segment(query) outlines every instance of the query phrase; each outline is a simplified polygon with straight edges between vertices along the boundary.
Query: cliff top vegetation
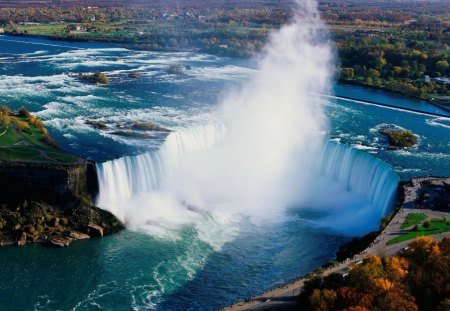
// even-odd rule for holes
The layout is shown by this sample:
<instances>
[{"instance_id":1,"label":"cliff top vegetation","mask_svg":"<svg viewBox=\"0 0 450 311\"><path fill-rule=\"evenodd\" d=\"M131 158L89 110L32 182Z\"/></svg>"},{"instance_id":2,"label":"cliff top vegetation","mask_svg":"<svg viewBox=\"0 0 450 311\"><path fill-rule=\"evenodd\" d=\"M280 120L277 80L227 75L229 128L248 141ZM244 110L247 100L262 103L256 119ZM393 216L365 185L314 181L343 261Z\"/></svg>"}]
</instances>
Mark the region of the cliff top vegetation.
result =
<instances>
[{"instance_id":1,"label":"cliff top vegetation","mask_svg":"<svg viewBox=\"0 0 450 311\"><path fill-rule=\"evenodd\" d=\"M4 105L0 107L0 161L22 162L41 163L54 163L58 164L77 163L81 161L78 157L74 156L63 151L59 148L54 140L50 137L47 129L44 124L44 122L35 115L22 108L18 111L14 112Z\"/></svg>"}]
</instances>

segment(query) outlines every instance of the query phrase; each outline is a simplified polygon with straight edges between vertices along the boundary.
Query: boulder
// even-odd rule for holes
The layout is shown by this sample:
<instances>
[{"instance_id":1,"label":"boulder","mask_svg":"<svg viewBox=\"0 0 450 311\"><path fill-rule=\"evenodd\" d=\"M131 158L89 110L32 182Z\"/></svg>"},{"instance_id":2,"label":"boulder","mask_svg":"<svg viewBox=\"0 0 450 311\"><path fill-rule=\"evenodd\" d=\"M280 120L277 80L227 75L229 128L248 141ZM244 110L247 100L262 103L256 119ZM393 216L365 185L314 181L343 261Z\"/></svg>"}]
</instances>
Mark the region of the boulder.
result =
<instances>
[{"instance_id":1,"label":"boulder","mask_svg":"<svg viewBox=\"0 0 450 311\"><path fill-rule=\"evenodd\" d=\"M73 232L70 232L69 236L75 240L80 240L89 239L90 237L89 235L75 231L71 231Z\"/></svg>"},{"instance_id":2,"label":"boulder","mask_svg":"<svg viewBox=\"0 0 450 311\"><path fill-rule=\"evenodd\" d=\"M27 240L27 235L24 231L21 236L21 237L17 243L18 246L24 246L26 244Z\"/></svg>"},{"instance_id":3,"label":"boulder","mask_svg":"<svg viewBox=\"0 0 450 311\"><path fill-rule=\"evenodd\" d=\"M48 243L49 246L58 247L62 248L63 247L69 246L73 239L69 237L57 236L53 237L49 239Z\"/></svg>"},{"instance_id":4,"label":"boulder","mask_svg":"<svg viewBox=\"0 0 450 311\"><path fill-rule=\"evenodd\" d=\"M28 225L24 226L24 231L28 234L32 235L36 230L34 226L32 225Z\"/></svg>"},{"instance_id":5,"label":"boulder","mask_svg":"<svg viewBox=\"0 0 450 311\"><path fill-rule=\"evenodd\" d=\"M103 237L104 233L103 228L98 225L90 223L87 227L89 236L96 237Z\"/></svg>"}]
</instances>

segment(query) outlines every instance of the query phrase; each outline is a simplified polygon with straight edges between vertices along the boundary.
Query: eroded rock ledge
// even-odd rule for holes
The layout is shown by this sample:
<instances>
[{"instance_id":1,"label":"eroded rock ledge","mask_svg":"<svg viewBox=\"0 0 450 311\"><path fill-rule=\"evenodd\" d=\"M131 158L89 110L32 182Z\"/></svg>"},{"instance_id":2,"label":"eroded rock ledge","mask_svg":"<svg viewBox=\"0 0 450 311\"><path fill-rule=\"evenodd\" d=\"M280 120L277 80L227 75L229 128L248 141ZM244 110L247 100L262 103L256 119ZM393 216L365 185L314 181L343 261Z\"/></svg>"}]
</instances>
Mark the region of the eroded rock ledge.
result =
<instances>
[{"instance_id":1,"label":"eroded rock ledge","mask_svg":"<svg viewBox=\"0 0 450 311\"><path fill-rule=\"evenodd\" d=\"M93 206L92 202L97 190L97 185L95 173L92 163L81 163L74 165L62 165L27 163L11 163L1 162L0 167L0 246L16 245L22 246L28 243L40 243L48 246L65 247L75 241L112 234L124 229L123 224L112 214Z\"/></svg>"},{"instance_id":2,"label":"eroded rock ledge","mask_svg":"<svg viewBox=\"0 0 450 311\"><path fill-rule=\"evenodd\" d=\"M63 205L56 206L41 202L33 202L24 201L21 203L7 203L0 206L0 246L13 245L23 246L27 243L41 243L48 246L61 247L68 246L74 241L87 239L93 237L100 237L120 231L124 228L120 221L115 216L108 212L85 204L80 199Z\"/></svg>"}]
</instances>

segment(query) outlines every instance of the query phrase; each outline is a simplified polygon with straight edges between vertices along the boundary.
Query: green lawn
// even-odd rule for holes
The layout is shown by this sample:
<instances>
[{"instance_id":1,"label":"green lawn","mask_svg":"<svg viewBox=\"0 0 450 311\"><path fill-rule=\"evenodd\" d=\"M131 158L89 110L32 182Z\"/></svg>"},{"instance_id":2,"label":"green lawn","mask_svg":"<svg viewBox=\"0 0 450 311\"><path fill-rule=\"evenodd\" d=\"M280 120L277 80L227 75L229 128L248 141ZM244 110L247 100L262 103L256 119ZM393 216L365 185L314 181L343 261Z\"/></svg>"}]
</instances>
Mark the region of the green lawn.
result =
<instances>
[{"instance_id":1,"label":"green lawn","mask_svg":"<svg viewBox=\"0 0 450 311\"><path fill-rule=\"evenodd\" d=\"M413 231L411 230L387 242L387 245L392 245L401 242L410 240L420 236L425 236L448 232L450 231L450 221L441 219L434 219L430 221L430 228L424 228L423 225L418 226L418 231Z\"/></svg>"},{"instance_id":2,"label":"green lawn","mask_svg":"<svg viewBox=\"0 0 450 311\"><path fill-rule=\"evenodd\" d=\"M43 24L45 25L27 26L18 26L18 29L22 32L27 31L28 34L41 35L60 35L65 32L67 28L67 24L57 24L53 25Z\"/></svg>"},{"instance_id":3,"label":"green lawn","mask_svg":"<svg viewBox=\"0 0 450 311\"><path fill-rule=\"evenodd\" d=\"M128 37L134 36L127 31L123 30L123 27L118 23L100 23L98 22L91 24L97 28L91 32L79 32L76 36L88 38L95 38L99 37L103 38ZM83 25L79 23L65 23L63 24L56 24L52 25L46 24L27 26L18 26L18 29L22 32L27 32L27 34L36 35L70 35L67 31L67 27L69 24L74 25Z\"/></svg>"},{"instance_id":4,"label":"green lawn","mask_svg":"<svg viewBox=\"0 0 450 311\"><path fill-rule=\"evenodd\" d=\"M426 215L422 213L421 214L415 213L410 213L406 218L404 222L400 227L400 229L406 229L415 225L417 225L426 219Z\"/></svg>"},{"instance_id":5,"label":"green lawn","mask_svg":"<svg viewBox=\"0 0 450 311\"><path fill-rule=\"evenodd\" d=\"M17 129L11 124L6 131L0 138L0 160L6 161L27 162L52 163L76 163L81 160L77 157L67 153L60 149L54 146L49 144L44 140L44 136L37 127L30 124L31 133L23 132L19 133ZM17 118L22 121L27 121L26 118ZM0 134L4 132L4 128L0 128Z\"/></svg>"}]
</instances>

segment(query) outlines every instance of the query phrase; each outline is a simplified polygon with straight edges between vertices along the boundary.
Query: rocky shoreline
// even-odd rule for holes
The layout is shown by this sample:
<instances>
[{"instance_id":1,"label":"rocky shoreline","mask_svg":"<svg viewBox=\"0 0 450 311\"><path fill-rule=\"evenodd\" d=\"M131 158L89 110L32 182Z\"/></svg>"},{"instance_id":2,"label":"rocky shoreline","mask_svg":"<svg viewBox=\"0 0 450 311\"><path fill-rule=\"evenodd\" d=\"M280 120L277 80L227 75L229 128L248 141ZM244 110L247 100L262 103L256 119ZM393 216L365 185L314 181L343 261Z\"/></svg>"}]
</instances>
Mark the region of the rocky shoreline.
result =
<instances>
[{"instance_id":1,"label":"rocky shoreline","mask_svg":"<svg viewBox=\"0 0 450 311\"><path fill-rule=\"evenodd\" d=\"M76 241L112 234L124 229L124 225L111 213L93 206L92 202L98 188L97 181L92 163L87 162L74 165L61 165L38 163L15 163L1 162L0 167L0 246L23 246L29 243L39 243L47 246L58 247L65 247Z\"/></svg>"},{"instance_id":2,"label":"rocky shoreline","mask_svg":"<svg viewBox=\"0 0 450 311\"><path fill-rule=\"evenodd\" d=\"M60 247L64 247L70 245L73 241L88 239L94 237L102 237L105 235L112 234L124 229L123 225L115 216L108 212L92 206L87 205L80 200L75 200L64 205L50 205L46 203L33 201L32 202L24 201L20 203L9 203L0 205L0 246L13 246L11 245L23 246L28 243L39 243L47 246Z\"/></svg>"}]
</instances>

